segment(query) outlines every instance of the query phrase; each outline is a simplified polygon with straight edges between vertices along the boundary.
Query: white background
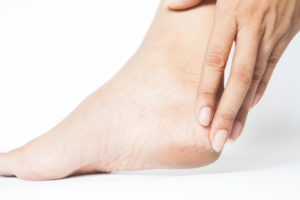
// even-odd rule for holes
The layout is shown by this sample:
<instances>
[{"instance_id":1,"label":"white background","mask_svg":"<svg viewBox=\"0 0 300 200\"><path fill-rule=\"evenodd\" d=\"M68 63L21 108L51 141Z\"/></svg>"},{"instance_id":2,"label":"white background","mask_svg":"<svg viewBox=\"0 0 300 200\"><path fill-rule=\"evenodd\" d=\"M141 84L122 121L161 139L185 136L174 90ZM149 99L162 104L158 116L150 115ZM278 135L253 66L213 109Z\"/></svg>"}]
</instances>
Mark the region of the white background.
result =
<instances>
[{"instance_id":1,"label":"white background","mask_svg":"<svg viewBox=\"0 0 300 200\"><path fill-rule=\"evenodd\" d=\"M63 118L84 98L114 75L134 52L142 40L155 13L159 0L122 0L107 1L99 0L53 0L49 1L27 0L0 0L0 151L4 152L21 145L51 128ZM155 171L147 172L84 176L49 182L32 182L11 178L0 178L0 199L84 199L229 199L300 199L300 82L299 78L300 70L300 35L298 35L289 46L281 60L274 74L269 88L262 101L251 113L242 137L233 145L228 145L219 161L212 165L200 169L171 171Z\"/></svg>"}]
</instances>

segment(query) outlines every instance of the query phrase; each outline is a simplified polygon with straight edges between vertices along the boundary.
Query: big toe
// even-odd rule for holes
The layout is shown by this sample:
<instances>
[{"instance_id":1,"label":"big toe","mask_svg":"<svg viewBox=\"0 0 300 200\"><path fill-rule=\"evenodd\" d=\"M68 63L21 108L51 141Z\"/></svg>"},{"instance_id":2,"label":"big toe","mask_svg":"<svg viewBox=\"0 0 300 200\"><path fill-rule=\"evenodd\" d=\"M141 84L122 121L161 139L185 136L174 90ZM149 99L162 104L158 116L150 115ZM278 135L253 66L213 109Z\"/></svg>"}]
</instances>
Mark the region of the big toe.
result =
<instances>
[{"instance_id":1,"label":"big toe","mask_svg":"<svg viewBox=\"0 0 300 200\"><path fill-rule=\"evenodd\" d=\"M0 175L3 176L14 176L15 160L15 154L14 152L11 152L7 153L0 153Z\"/></svg>"}]
</instances>

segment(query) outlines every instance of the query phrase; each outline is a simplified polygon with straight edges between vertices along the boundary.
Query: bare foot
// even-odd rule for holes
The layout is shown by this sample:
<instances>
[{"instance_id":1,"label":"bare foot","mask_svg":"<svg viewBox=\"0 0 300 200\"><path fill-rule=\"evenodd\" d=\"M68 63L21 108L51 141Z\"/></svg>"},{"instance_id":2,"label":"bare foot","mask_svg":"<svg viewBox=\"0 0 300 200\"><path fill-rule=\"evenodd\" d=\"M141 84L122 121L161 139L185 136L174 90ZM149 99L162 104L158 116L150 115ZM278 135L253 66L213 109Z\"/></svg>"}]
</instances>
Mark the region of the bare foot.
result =
<instances>
[{"instance_id":1,"label":"bare foot","mask_svg":"<svg viewBox=\"0 0 300 200\"><path fill-rule=\"evenodd\" d=\"M139 170L163 168L191 168L206 165L216 160L219 155L213 151L208 136L208 130L198 125L194 115L194 104L201 63L213 19L214 9L213 4L203 6L187 12L175 13L168 11L162 3L155 19L143 43L138 51L114 78L83 101L70 115L54 128L45 134L22 147L5 154L0 154L0 174L7 176L16 176L24 179L35 180L43 180L63 178L74 174L131 170Z\"/></svg>"}]
</instances>

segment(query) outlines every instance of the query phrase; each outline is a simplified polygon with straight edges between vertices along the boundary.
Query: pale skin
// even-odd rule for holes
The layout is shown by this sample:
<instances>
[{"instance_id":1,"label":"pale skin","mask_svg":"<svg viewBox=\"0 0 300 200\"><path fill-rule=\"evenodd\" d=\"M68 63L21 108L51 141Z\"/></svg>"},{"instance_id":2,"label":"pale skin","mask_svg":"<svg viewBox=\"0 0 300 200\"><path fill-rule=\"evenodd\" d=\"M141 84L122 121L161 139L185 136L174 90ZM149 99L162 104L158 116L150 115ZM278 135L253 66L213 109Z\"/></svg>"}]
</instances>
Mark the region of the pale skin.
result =
<instances>
[{"instance_id":1,"label":"pale skin","mask_svg":"<svg viewBox=\"0 0 300 200\"><path fill-rule=\"evenodd\" d=\"M200 78L197 96L197 103L195 108L198 121L204 127L211 127L210 132L210 138L215 151L221 151L227 139L236 140L240 135L245 124L250 107L258 103L263 95L270 80L273 71L282 54L292 39L300 31L300 0L218 0L216 4L216 10L214 20L213 30L210 36L209 42L203 62L203 69ZM234 41L236 45L230 76L227 84L221 98L220 102L217 107L218 100L217 95L222 78L231 48ZM167 2L170 9L179 10L191 8L204 2L201 0L171 0Z\"/></svg>"},{"instance_id":2,"label":"pale skin","mask_svg":"<svg viewBox=\"0 0 300 200\"><path fill-rule=\"evenodd\" d=\"M7 176L15 176L28 180L43 180L60 179L71 175L100 172L124 171L154 169L171 169L200 167L214 162L221 153L214 151L209 138L209 128L200 126L195 117L194 112L196 94L208 39L213 26L215 7L215 3L209 3L185 12L171 12L163 1L159 7L157 14L142 44L135 54L114 78L85 99L72 113L50 131L28 143L24 146L7 153L0 154L0 175ZM219 84L219 93L223 93L223 83Z\"/></svg>"}]
</instances>

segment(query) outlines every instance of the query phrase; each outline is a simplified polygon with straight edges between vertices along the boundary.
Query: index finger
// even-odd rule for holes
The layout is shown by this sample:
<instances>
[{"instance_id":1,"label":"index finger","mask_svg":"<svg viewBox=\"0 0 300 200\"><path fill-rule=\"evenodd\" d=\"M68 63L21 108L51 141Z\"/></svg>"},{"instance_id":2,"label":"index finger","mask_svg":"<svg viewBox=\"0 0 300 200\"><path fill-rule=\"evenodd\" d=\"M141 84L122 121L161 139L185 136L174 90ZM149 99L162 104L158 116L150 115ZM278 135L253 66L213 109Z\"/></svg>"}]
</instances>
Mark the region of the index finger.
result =
<instances>
[{"instance_id":1,"label":"index finger","mask_svg":"<svg viewBox=\"0 0 300 200\"><path fill-rule=\"evenodd\" d=\"M233 18L226 16L222 16L216 11L215 23L212 31L211 38L208 45L206 54L201 74L198 90L196 108L196 112L199 123L203 126L208 126L211 122L216 103L216 97L224 72L230 52L233 43L235 38L237 29L235 20Z\"/></svg>"}]
</instances>

